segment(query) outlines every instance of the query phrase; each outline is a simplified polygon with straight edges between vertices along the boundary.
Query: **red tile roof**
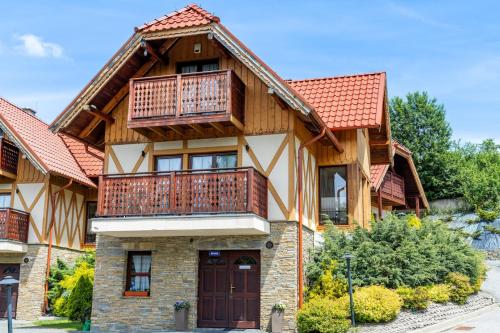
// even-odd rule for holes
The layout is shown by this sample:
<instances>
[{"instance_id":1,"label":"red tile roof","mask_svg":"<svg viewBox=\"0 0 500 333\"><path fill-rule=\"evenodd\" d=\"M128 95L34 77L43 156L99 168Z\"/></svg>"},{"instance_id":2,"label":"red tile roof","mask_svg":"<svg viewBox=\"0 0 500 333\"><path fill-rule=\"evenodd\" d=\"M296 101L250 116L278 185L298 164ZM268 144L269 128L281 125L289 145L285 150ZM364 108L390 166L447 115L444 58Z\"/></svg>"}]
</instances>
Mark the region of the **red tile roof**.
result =
<instances>
[{"instance_id":1,"label":"red tile roof","mask_svg":"<svg viewBox=\"0 0 500 333\"><path fill-rule=\"evenodd\" d=\"M213 15L195 4L190 4L182 9L156 19L137 28L138 31L149 32L171 29L191 27L210 24L212 22L220 22L219 18Z\"/></svg>"},{"instance_id":2,"label":"red tile roof","mask_svg":"<svg viewBox=\"0 0 500 333\"><path fill-rule=\"evenodd\" d=\"M379 188L385 175L389 168L389 164L385 165L381 164L383 165L371 165L370 168L370 177L371 185L376 191Z\"/></svg>"},{"instance_id":3,"label":"red tile roof","mask_svg":"<svg viewBox=\"0 0 500 333\"><path fill-rule=\"evenodd\" d=\"M386 76L384 72L379 73L363 74L355 75L314 79L296 80L292 80L286 81L313 106L329 128L334 129L371 128L381 126L384 102Z\"/></svg>"},{"instance_id":4,"label":"red tile roof","mask_svg":"<svg viewBox=\"0 0 500 333\"><path fill-rule=\"evenodd\" d=\"M29 155L33 156L37 161L45 170L74 180L80 183L88 186L95 187L95 185L86 175L68 149L59 135L52 133L49 129L47 124L34 116L26 112L4 99L0 97L0 121L6 128L22 145Z\"/></svg>"},{"instance_id":5,"label":"red tile roof","mask_svg":"<svg viewBox=\"0 0 500 333\"><path fill-rule=\"evenodd\" d=\"M89 177L96 177L103 173L103 167L104 153L95 148L88 145L80 141L68 136L64 134L59 134L77 162L81 168L85 173Z\"/></svg>"}]
</instances>

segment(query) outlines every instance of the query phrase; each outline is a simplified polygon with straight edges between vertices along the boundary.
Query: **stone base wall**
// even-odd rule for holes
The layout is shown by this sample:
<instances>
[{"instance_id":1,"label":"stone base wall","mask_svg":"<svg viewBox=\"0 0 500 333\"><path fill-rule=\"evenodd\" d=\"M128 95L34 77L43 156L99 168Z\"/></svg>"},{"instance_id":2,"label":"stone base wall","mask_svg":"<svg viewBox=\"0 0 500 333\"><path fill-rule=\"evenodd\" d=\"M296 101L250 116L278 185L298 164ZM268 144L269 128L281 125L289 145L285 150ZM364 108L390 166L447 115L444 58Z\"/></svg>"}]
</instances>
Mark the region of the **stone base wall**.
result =
<instances>
[{"instance_id":1,"label":"stone base wall","mask_svg":"<svg viewBox=\"0 0 500 333\"><path fill-rule=\"evenodd\" d=\"M27 320L36 320L42 315L42 311L44 300L44 291L48 246L44 244L29 244L27 253L23 254L0 254L0 263L20 263L20 279L16 315L16 319ZM51 262L53 265L59 257L68 263L72 263L83 253L80 251L57 247L52 247Z\"/></svg>"},{"instance_id":2,"label":"stone base wall","mask_svg":"<svg viewBox=\"0 0 500 333\"><path fill-rule=\"evenodd\" d=\"M271 327L271 309L275 303L282 302L286 305L284 331L295 331L296 325L295 321L297 306L297 224L293 222L271 222L271 235L261 236L203 237L162 237L140 238L120 238L98 235L96 252L96 269L92 315L92 332L128 332L133 333L154 331L171 330L175 329L173 304L177 301L186 300L192 304L189 313L189 329L196 328L197 314L198 266L200 250L242 250L247 249L260 250L261 270L260 321L261 329L269 331ZM125 286L127 251L152 250L151 282L150 297L123 297ZM304 258L308 258L314 242L313 232L304 227ZM267 249L265 245L268 240L274 243L273 249Z\"/></svg>"}]
</instances>

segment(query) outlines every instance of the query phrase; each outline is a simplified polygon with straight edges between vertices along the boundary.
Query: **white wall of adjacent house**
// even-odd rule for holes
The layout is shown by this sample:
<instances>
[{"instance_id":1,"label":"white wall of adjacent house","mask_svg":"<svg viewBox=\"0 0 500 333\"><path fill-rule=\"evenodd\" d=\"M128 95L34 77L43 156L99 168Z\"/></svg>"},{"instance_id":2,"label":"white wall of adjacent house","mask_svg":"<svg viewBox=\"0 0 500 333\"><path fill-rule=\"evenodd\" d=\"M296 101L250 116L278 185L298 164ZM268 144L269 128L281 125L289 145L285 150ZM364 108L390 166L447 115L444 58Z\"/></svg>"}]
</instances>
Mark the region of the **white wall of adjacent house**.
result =
<instances>
[{"instance_id":1,"label":"white wall of adjacent house","mask_svg":"<svg viewBox=\"0 0 500 333\"><path fill-rule=\"evenodd\" d=\"M28 243L40 243L40 236L42 233L44 227L43 223L45 214L45 204L47 196L46 186L45 183L28 183L24 184L17 184L14 193L12 207L22 211L26 211L30 213L30 225L28 235Z\"/></svg>"}]
</instances>

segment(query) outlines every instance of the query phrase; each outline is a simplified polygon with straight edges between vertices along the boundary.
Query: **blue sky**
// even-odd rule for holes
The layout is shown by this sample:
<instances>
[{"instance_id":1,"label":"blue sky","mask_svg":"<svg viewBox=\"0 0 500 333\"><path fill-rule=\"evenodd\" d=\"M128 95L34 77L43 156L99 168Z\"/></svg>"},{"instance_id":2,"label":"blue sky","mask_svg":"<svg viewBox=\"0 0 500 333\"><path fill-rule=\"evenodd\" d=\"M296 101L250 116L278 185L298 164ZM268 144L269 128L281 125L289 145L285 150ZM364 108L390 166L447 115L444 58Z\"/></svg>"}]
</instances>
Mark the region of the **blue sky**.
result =
<instances>
[{"instance_id":1,"label":"blue sky","mask_svg":"<svg viewBox=\"0 0 500 333\"><path fill-rule=\"evenodd\" d=\"M219 16L226 26L284 78L320 77L385 70L388 74L389 96L404 96L408 91L424 90L444 104L456 138L477 142L485 138L493 138L500 143L500 21L498 17L500 3L496 1L331 1L258 1L199 0L198 4ZM62 110L132 33L134 27L184 6L187 1L138 1L127 0L43 1L26 0L0 3L0 95L19 105L35 108L40 118L49 122Z\"/></svg>"}]
</instances>

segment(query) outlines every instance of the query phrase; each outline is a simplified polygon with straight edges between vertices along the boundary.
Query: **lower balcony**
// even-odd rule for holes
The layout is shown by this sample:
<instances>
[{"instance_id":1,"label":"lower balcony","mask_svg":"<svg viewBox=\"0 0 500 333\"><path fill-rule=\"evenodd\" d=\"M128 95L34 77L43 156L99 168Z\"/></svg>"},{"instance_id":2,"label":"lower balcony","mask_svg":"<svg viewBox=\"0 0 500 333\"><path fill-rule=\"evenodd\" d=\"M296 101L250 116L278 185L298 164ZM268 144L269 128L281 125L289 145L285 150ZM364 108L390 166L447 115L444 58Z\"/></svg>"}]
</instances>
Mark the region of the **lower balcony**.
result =
<instances>
[{"instance_id":1,"label":"lower balcony","mask_svg":"<svg viewBox=\"0 0 500 333\"><path fill-rule=\"evenodd\" d=\"M397 205L404 206L406 205L405 190L405 185L404 178L388 170L381 185L380 190L383 202L388 205Z\"/></svg>"},{"instance_id":2,"label":"lower balcony","mask_svg":"<svg viewBox=\"0 0 500 333\"><path fill-rule=\"evenodd\" d=\"M29 213L10 208L0 208L0 253L23 253L27 252L27 247L29 223Z\"/></svg>"},{"instance_id":3,"label":"lower balcony","mask_svg":"<svg viewBox=\"0 0 500 333\"><path fill-rule=\"evenodd\" d=\"M193 236L202 235L206 236L225 235L256 235L269 233L269 224L267 220L267 178L252 168L239 168L235 169L219 169L183 171L164 173L154 173L100 176L97 217L92 220L92 228L93 232L117 236L134 236L138 237L155 236Z\"/></svg>"}]
</instances>

